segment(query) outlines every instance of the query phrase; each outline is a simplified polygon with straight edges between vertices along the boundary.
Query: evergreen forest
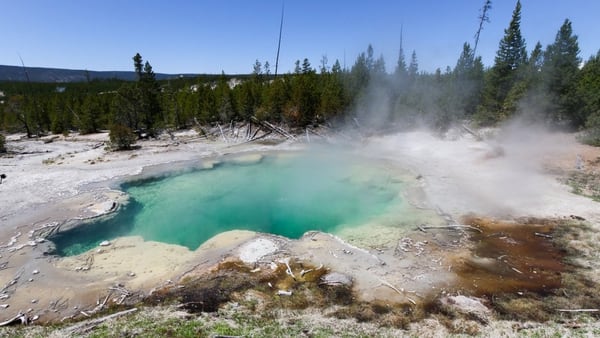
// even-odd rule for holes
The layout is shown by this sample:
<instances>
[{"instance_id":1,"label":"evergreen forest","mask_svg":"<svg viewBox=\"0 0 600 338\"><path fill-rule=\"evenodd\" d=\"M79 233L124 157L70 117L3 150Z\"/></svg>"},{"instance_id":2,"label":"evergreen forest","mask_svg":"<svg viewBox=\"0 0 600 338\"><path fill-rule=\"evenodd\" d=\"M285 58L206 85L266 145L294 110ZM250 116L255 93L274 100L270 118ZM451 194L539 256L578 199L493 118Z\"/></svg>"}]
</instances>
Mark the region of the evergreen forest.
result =
<instances>
[{"instance_id":1,"label":"evergreen forest","mask_svg":"<svg viewBox=\"0 0 600 338\"><path fill-rule=\"evenodd\" d=\"M600 146L600 52L584 60L580 54L577 35L573 32L571 21L566 18L558 30L553 43L543 47L539 42L530 47L521 33L521 5L518 1L498 47L493 64L486 68L472 45L468 43L457 47L458 58L454 68L438 69L433 73L419 71L417 50L406 54L401 45L391 73L387 71L386 62L370 44L348 68L342 68L338 59L331 63L325 56L314 65L309 59L297 60L293 72L273 75L270 63L256 61L247 75L209 75L158 80L150 63L137 54L132 59L137 81L107 80L91 80L73 83L0 82L0 130L7 132L25 132L29 138L50 133L67 133L74 131L85 134L109 129L113 135L157 135L160 131L190 128L197 126L253 120L266 121L300 131L309 126L327 125L337 127L352 124L382 132L424 126L443 131L456 123L467 121L476 126L492 126L517 116L558 129L583 130L583 141Z\"/></svg>"}]
</instances>

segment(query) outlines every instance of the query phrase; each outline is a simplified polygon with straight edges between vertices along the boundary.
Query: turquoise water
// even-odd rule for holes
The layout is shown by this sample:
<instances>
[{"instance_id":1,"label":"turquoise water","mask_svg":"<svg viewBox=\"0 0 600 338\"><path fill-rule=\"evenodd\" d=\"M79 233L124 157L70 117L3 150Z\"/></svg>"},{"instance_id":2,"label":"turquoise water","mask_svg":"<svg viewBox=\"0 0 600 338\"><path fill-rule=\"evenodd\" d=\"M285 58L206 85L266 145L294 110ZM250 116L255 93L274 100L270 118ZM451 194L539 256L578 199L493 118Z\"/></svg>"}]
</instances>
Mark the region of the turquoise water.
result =
<instances>
[{"instance_id":1,"label":"turquoise water","mask_svg":"<svg viewBox=\"0 0 600 338\"><path fill-rule=\"evenodd\" d=\"M291 238L298 238L311 229L335 233L336 227L362 224L382 213L392 204L399 202L400 183L389 179L383 170L366 169L347 158L334 156L328 153L308 156L266 156L258 163L244 163L224 162L211 169L198 170L174 175L134 181L122 185L122 189L130 195L130 202L112 218L87 224L59 234L52 238L59 255L75 255L95 247L102 241L128 235L140 235L146 240L182 245L194 250L215 235L228 230L241 229L277 234Z\"/></svg>"}]
</instances>

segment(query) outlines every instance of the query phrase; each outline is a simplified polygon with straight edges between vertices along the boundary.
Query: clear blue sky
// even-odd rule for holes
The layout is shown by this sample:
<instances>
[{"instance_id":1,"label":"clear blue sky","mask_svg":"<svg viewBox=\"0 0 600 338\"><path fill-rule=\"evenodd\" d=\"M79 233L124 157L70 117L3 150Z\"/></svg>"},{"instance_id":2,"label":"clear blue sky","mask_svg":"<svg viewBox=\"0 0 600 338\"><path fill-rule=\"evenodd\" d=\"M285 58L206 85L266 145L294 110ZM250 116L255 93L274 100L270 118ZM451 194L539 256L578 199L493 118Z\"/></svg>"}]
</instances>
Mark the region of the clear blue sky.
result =
<instances>
[{"instance_id":1,"label":"clear blue sky","mask_svg":"<svg viewBox=\"0 0 600 338\"><path fill-rule=\"evenodd\" d=\"M163 0L0 0L0 65L20 65L19 54L27 66L98 70L132 70L132 57L137 51L152 64L156 73L250 73L255 60L268 61L274 69L282 0ZM351 1L286 0L280 60L280 73L293 70L295 60L307 58L316 69L325 54L331 66L336 59L350 67L360 52L365 51L369 43L373 45L376 57L383 54L388 70L392 72L397 60L401 25L403 25L403 43L406 59L415 49L420 70L432 72L437 68L454 67L465 41L473 44L480 9L485 0L429 0ZM600 26L597 22L600 11L600 0L522 0L522 19L521 30L529 52L539 40L544 47L553 41L565 18L572 20L574 32L579 38L581 57L585 60L600 49ZM491 22L485 24L478 50L486 66L491 66L499 43L508 25L517 0L493 0L489 15Z\"/></svg>"}]
</instances>

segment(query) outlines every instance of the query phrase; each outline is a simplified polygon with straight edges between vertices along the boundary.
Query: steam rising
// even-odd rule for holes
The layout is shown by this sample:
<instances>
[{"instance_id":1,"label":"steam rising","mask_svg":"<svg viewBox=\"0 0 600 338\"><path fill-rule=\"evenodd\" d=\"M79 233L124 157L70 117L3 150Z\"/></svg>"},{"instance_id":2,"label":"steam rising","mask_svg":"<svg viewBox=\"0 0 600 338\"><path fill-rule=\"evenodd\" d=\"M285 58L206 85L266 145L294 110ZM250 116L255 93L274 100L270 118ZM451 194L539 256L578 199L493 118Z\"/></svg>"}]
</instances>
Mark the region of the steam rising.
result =
<instances>
[{"instance_id":1,"label":"steam rising","mask_svg":"<svg viewBox=\"0 0 600 338\"><path fill-rule=\"evenodd\" d=\"M566 135L552 133L539 126L522 124L520 120L514 120L495 130L489 130L485 141L478 142L473 136L458 129L451 130L442 138L424 129L376 137L369 140L363 151L372 155L392 159L399 165L408 167L424 178L424 187L428 195L432 207L438 207L457 216L469 213L485 214L499 217L520 216L548 216L565 215L580 212L578 203L588 204L587 200L571 194L553 177L548 174L548 165L556 158L572 158L574 165L577 154L571 152L574 141ZM578 202L564 203L575 198Z\"/></svg>"}]
</instances>

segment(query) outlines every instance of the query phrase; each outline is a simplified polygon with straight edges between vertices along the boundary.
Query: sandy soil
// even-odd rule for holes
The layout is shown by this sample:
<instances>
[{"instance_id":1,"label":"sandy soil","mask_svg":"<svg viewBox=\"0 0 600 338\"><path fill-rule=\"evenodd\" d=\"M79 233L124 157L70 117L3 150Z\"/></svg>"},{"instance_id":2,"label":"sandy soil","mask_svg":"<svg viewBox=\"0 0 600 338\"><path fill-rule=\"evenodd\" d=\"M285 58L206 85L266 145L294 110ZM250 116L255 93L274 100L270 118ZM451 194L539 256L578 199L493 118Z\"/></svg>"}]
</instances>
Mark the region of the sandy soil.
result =
<instances>
[{"instance_id":1,"label":"sandy soil","mask_svg":"<svg viewBox=\"0 0 600 338\"><path fill-rule=\"evenodd\" d=\"M0 320L11 317L20 310L27 310L48 320L76 316L83 310L93 309L108 289L114 285L144 294L191 273L201 273L226 258L237 257L249 264L259 264L289 258L308 261L352 276L356 293L364 300L382 299L393 302L414 302L451 284L454 278L445 259L447 252L439 249L455 243L456 239L442 236L420 237L417 232L388 234L390 227L378 229L376 224L370 224L360 233L345 234L346 241L328 234L308 233L300 241L242 231L224 233L207 242L195 251L172 245L145 241L137 237L119 238L110 244L76 257L60 258L44 255L48 247L42 236L57 225L69 226L84 218L94 217L110 210L125 197L113 188L113 179L139 174L145 167L161 164L169 166L188 160L210 161L216 157L231 153L253 154L262 151L301 149L303 145L284 142L278 145L237 144L200 140L194 132L186 132L167 139L142 142L140 149L128 152L107 152L104 148L107 134L61 137L49 143L39 140L26 140L20 135L10 135L7 139L11 155L0 157L0 172L8 176L0 186L0 263L4 264L0 274L1 295L7 295L0 302L9 306L0 310ZM588 164L600 158L600 149L578 144L572 134L552 134L540 131L525 133L509 126L498 135L480 142L467 133L457 132L442 138L420 131L369 138L352 148L356 155L375 161L384 160L393 167L410 168L419 186L410 189L410 202L429 213L432 224L445 218L455 222L461 216L472 213L503 218L526 216L555 217L582 216L600 228L600 210L597 203L569 192L569 187L558 182L556 173L574 170L577 154ZM369 244L355 239L365 233L384 234ZM240 160L255 160L255 155L248 155Z\"/></svg>"}]
</instances>

